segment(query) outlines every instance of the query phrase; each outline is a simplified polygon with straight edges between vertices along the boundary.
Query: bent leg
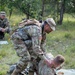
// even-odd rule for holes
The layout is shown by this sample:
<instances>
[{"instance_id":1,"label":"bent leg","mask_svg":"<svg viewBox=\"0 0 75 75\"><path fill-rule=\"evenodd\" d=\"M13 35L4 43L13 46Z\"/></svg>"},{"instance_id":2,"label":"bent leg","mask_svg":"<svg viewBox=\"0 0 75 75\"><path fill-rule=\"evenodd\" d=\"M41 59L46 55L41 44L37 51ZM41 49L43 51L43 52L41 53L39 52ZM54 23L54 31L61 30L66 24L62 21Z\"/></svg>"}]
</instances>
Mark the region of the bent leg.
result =
<instances>
[{"instance_id":1,"label":"bent leg","mask_svg":"<svg viewBox=\"0 0 75 75\"><path fill-rule=\"evenodd\" d=\"M17 64L16 68L15 69L12 74L13 75L19 75L17 74L21 72L27 67L29 60L30 62L30 57L28 56L28 52L24 52L27 53L22 57L21 58Z\"/></svg>"},{"instance_id":2,"label":"bent leg","mask_svg":"<svg viewBox=\"0 0 75 75\"><path fill-rule=\"evenodd\" d=\"M28 63L30 60L30 56L26 46L25 47L24 41L20 40L22 39L16 38L14 38L18 36L19 35L14 35L16 36L13 36L12 40L13 40L14 47L18 56L21 57L21 58L17 64L15 69L11 75L17 75L21 72L26 68Z\"/></svg>"}]
</instances>

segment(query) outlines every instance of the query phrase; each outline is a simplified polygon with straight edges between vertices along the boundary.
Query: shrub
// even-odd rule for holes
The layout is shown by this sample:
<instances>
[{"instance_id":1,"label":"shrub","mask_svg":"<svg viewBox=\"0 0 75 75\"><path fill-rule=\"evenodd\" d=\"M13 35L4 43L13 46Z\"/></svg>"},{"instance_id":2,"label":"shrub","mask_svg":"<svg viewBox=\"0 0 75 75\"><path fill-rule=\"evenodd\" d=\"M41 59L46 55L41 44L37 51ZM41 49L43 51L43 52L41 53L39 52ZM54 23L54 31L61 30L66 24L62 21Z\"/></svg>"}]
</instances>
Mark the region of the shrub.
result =
<instances>
[{"instance_id":1,"label":"shrub","mask_svg":"<svg viewBox=\"0 0 75 75\"><path fill-rule=\"evenodd\" d=\"M72 37L73 36L69 33L65 33L64 37L67 38L71 39Z\"/></svg>"}]
</instances>

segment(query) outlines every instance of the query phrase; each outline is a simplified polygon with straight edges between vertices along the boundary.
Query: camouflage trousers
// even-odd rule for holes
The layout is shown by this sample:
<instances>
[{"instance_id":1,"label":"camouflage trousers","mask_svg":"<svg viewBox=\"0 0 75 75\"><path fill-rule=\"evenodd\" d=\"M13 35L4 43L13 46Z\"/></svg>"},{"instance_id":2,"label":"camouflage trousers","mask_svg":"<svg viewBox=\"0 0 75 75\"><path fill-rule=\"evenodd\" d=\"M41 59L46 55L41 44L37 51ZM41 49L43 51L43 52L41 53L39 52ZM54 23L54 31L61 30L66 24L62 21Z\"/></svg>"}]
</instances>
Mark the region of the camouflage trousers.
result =
<instances>
[{"instance_id":1,"label":"camouflage trousers","mask_svg":"<svg viewBox=\"0 0 75 75\"><path fill-rule=\"evenodd\" d=\"M15 49L18 56L22 58L19 60L19 62L17 63L16 69L15 69L16 71L15 71L16 73L11 75L18 75L18 73L21 73L26 68L29 63L32 63L30 65L32 67L32 70L29 75L33 75L34 71L35 68L36 68L37 66L36 66L36 61L35 60L37 57L31 48L29 50L22 39L21 36L19 36L18 32L16 32L12 34L11 39L12 41L14 46L14 48ZM32 58L34 59L34 61L32 61ZM35 65L33 66L33 65ZM35 66L35 67L34 66ZM33 67L34 67L34 68Z\"/></svg>"},{"instance_id":2,"label":"camouflage trousers","mask_svg":"<svg viewBox=\"0 0 75 75\"><path fill-rule=\"evenodd\" d=\"M14 49L15 49L18 56L21 57L21 58L17 64L16 69L17 70L14 72L17 72L11 75L18 75L18 73L22 72L27 66L27 65L30 60L30 56L27 48L24 42L24 40L23 42L20 36L19 36L17 32L13 33L11 37L14 47Z\"/></svg>"}]
</instances>

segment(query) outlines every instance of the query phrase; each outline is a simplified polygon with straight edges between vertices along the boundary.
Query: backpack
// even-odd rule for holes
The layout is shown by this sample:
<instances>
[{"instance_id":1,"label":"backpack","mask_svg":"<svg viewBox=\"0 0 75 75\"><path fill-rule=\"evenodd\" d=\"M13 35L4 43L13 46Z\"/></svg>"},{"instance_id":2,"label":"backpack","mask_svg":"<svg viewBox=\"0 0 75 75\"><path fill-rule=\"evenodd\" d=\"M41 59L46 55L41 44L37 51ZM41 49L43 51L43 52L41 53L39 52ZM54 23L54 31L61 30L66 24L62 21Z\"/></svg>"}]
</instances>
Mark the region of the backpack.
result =
<instances>
[{"instance_id":1,"label":"backpack","mask_svg":"<svg viewBox=\"0 0 75 75\"><path fill-rule=\"evenodd\" d=\"M41 24L38 20L34 19L26 19L22 21L21 21L18 26L19 28L30 25L34 25L34 24L38 26L41 26Z\"/></svg>"}]
</instances>

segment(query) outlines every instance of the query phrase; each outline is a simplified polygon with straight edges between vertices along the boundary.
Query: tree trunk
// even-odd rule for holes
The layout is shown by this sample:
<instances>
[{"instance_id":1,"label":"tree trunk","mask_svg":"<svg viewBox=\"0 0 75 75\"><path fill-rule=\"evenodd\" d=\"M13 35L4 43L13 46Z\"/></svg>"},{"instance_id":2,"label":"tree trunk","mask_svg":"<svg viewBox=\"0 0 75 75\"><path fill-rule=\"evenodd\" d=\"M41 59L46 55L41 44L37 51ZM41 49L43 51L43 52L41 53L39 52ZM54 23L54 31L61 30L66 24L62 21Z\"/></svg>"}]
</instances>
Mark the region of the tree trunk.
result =
<instances>
[{"instance_id":1,"label":"tree trunk","mask_svg":"<svg viewBox=\"0 0 75 75\"><path fill-rule=\"evenodd\" d=\"M26 5L28 6L28 10L26 15L27 17L28 20L30 16L30 11L29 13L30 8L30 4Z\"/></svg>"},{"instance_id":2,"label":"tree trunk","mask_svg":"<svg viewBox=\"0 0 75 75\"><path fill-rule=\"evenodd\" d=\"M61 3L60 14L60 20L57 22L61 25L62 24L64 12L65 10L65 0L62 0Z\"/></svg>"},{"instance_id":3,"label":"tree trunk","mask_svg":"<svg viewBox=\"0 0 75 75\"><path fill-rule=\"evenodd\" d=\"M29 15L25 15L27 16L27 19L29 19Z\"/></svg>"},{"instance_id":4,"label":"tree trunk","mask_svg":"<svg viewBox=\"0 0 75 75\"><path fill-rule=\"evenodd\" d=\"M44 15L44 5L45 1L44 3L45 0L42 0L42 6L41 10L39 14L39 21L42 22L42 19Z\"/></svg>"},{"instance_id":5,"label":"tree trunk","mask_svg":"<svg viewBox=\"0 0 75 75\"><path fill-rule=\"evenodd\" d=\"M42 10L41 15L43 18L44 12L44 0L42 0Z\"/></svg>"}]
</instances>

